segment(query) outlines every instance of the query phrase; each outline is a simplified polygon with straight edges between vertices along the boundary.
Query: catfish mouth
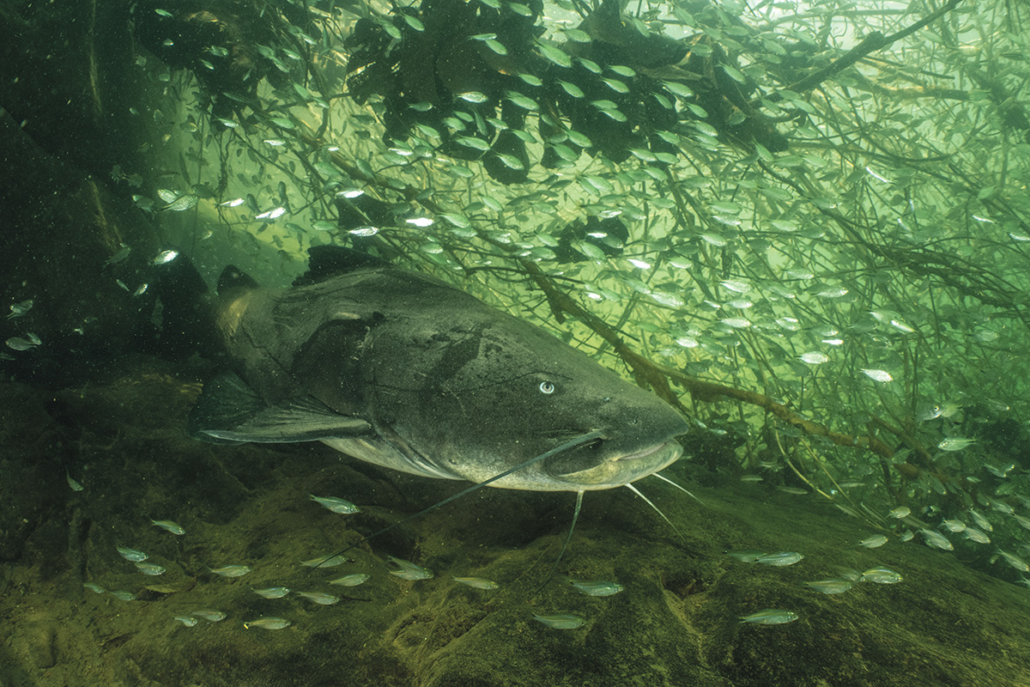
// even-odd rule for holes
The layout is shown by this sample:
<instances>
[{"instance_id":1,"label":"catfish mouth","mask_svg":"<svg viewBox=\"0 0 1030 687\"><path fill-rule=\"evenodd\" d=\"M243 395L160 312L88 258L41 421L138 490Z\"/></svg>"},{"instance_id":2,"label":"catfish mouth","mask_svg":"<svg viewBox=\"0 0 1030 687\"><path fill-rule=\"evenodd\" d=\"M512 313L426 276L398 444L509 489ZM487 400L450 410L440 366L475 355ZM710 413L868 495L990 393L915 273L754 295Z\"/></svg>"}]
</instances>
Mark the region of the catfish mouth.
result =
<instances>
[{"instance_id":1,"label":"catfish mouth","mask_svg":"<svg viewBox=\"0 0 1030 687\"><path fill-rule=\"evenodd\" d=\"M663 441L632 452L620 452L615 444L622 443L604 439L598 439L557 455L546 461L543 469L549 476L575 490L596 490L620 487L659 471L676 461L683 453L682 447L670 436Z\"/></svg>"},{"instance_id":2,"label":"catfish mouth","mask_svg":"<svg viewBox=\"0 0 1030 687\"><path fill-rule=\"evenodd\" d=\"M629 454L622 456L616 457L612 460L619 461L630 461L643 459L665 448L670 442L668 441L635 453ZM679 446L678 443L675 445Z\"/></svg>"}]
</instances>

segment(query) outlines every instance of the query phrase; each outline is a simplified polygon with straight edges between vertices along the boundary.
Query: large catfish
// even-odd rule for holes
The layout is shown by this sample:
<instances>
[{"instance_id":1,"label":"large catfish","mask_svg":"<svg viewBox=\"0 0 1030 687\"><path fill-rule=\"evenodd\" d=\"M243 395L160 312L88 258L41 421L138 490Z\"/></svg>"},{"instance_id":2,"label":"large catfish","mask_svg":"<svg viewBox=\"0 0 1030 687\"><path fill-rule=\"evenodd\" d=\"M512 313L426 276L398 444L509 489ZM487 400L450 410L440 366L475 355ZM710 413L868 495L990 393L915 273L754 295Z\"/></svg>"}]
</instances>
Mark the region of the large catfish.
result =
<instances>
[{"instance_id":1,"label":"large catfish","mask_svg":"<svg viewBox=\"0 0 1030 687\"><path fill-rule=\"evenodd\" d=\"M484 482L511 470L489 486L536 491L583 491L621 487L666 467L682 454L675 437L689 429L683 418L667 404L539 328L504 313L435 278L402 269L346 248L312 248L309 272L289 289L264 289L231 268L222 276L217 321L224 344L237 370L209 381L190 418L190 434L202 440L228 442L322 442L349 455L381 466L428 477Z\"/></svg>"}]
</instances>

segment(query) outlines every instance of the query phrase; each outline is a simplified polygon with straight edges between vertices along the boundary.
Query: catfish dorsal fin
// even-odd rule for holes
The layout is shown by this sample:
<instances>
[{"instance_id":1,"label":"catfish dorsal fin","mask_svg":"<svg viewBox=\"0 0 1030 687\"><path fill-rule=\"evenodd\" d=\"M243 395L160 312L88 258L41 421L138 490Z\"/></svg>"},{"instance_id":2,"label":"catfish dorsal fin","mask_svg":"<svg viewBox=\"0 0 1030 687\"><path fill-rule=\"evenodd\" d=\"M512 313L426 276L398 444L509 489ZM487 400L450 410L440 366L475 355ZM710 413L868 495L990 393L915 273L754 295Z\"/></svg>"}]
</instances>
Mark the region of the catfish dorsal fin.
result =
<instances>
[{"instance_id":1,"label":"catfish dorsal fin","mask_svg":"<svg viewBox=\"0 0 1030 687\"><path fill-rule=\"evenodd\" d=\"M217 290L219 294L223 295L233 290L250 290L260 288L258 283L251 277L233 265L228 265L224 269L219 277L217 284Z\"/></svg>"},{"instance_id":2,"label":"catfish dorsal fin","mask_svg":"<svg viewBox=\"0 0 1030 687\"><path fill-rule=\"evenodd\" d=\"M308 285L320 282L332 277L359 269L371 267L389 267L390 263L379 258L355 249L331 245L314 246L309 249L309 258L308 271L294 282L294 286Z\"/></svg>"}]
</instances>

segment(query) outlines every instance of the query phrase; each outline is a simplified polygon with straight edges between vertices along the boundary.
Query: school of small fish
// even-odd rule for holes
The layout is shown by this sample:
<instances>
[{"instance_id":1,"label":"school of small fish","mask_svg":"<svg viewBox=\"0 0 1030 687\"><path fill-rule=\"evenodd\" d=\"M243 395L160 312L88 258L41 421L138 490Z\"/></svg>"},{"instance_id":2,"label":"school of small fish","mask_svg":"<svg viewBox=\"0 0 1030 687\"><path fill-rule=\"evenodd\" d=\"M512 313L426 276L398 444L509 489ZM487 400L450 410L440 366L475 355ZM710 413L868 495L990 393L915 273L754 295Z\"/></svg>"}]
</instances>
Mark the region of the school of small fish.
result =
<instances>
[{"instance_id":1,"label":"school of small fish","mask_svg":"<svg viewBox=\"0 0 1030 687\"><path fill-rule=\"evenodd\" d=\"M850 591L856 583L897 584L903 581L902 575L886 567L872 567L863 572L837 565L837 576L802 582L808 589L825 595L839 595ZM886 515L900 524L914 525L913 529L894 532L900 540L907 541L917 532L929 547L951 551L954 545L937 529L914 526L923 522L914 519L909 507L897 506ZM981 544L991 543L985 532L993 529L990 519L976 509L970 509L966 514L979 527L973 527L960 518L941 518L939 529L955 534L964 534L968 540ZM768 552L752 549L727 551L727 556L743 563L780 567L794 566L806 557L797 551ZM285 585L250 589L253 593L271 601L293 594L321 607L336 605L347 598L320 591L293 591ZM434 578L434 572L415 563L388 555L385 561L386 571L400 579L415 582ZM782 625L798 621L799 614L787 609L767 608L738 617L742 623L769 626ZM612 580L582 580L569 578L569 585L582 594L593 597L609 597L623 592L626 587ZM587 625L587 618L575 613L558 612L533 614L534 619L549 628L557 630L574 630ZM118 544L117 553L144 575L157 576L166 572L166 568L148 561L148 553ZM201 620L217 624L228 617L220 610L202 608L171 616L173 620L188 628L196 627ZM361 510L352 503L341 498L310 495L310 499L333 513L352 514ZM291 620L276 616L264 616L243 622L244 629L280 630L291 626ZM990 562L999 560L1020 573L1030 573L1030 564L1016 554L997 548ZM487 578L471 576L452 576L453 583L488 592L501 586ZM337 554L301 561L300 565L318 569L340 566L352 559ZM250 565L232 564L209 569L211 574L229 579L242 577L252 572ZM83 587L97 594L106 593L122 602L133 602L138 595L125 590L108 590L94 582L86 582ZM358 587L370 579L368 573L350 573L327 582L338 587ZM175 536L184 536L187 530L174 521L151 519L151 524ZM888 544L891 538L884 534L874 534L858 542L859 547L876 549ZM993 501L990 505L997 512L1009 515L1022 528L1030 530L1030 520ZM73 490L80 491L83 487L66 473L66 477ZM1022 581L1030 587L1030 579L1021 576Z\"/></svg>"}]
</instances>

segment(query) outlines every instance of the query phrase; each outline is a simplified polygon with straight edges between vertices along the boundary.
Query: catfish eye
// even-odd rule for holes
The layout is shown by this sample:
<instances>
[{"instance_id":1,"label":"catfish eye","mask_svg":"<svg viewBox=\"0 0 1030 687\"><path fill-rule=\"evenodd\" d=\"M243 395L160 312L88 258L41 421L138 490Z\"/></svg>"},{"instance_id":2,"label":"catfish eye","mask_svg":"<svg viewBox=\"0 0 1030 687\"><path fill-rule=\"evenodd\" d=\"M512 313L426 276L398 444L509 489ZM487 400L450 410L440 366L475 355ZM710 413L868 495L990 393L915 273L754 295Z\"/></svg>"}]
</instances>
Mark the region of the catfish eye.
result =
<instances>
[{"instance_id":1,"label":"catfish eye","mask_svg":"<svg viewBox=\"0 0 1030 687\"><path fill-rule=\"evenodd\" d=\"M548 381L544 381L539 385L539 389L541 393L549 395L555 391L555 386L552 382Z\"/></svg>"}]
</instances>

